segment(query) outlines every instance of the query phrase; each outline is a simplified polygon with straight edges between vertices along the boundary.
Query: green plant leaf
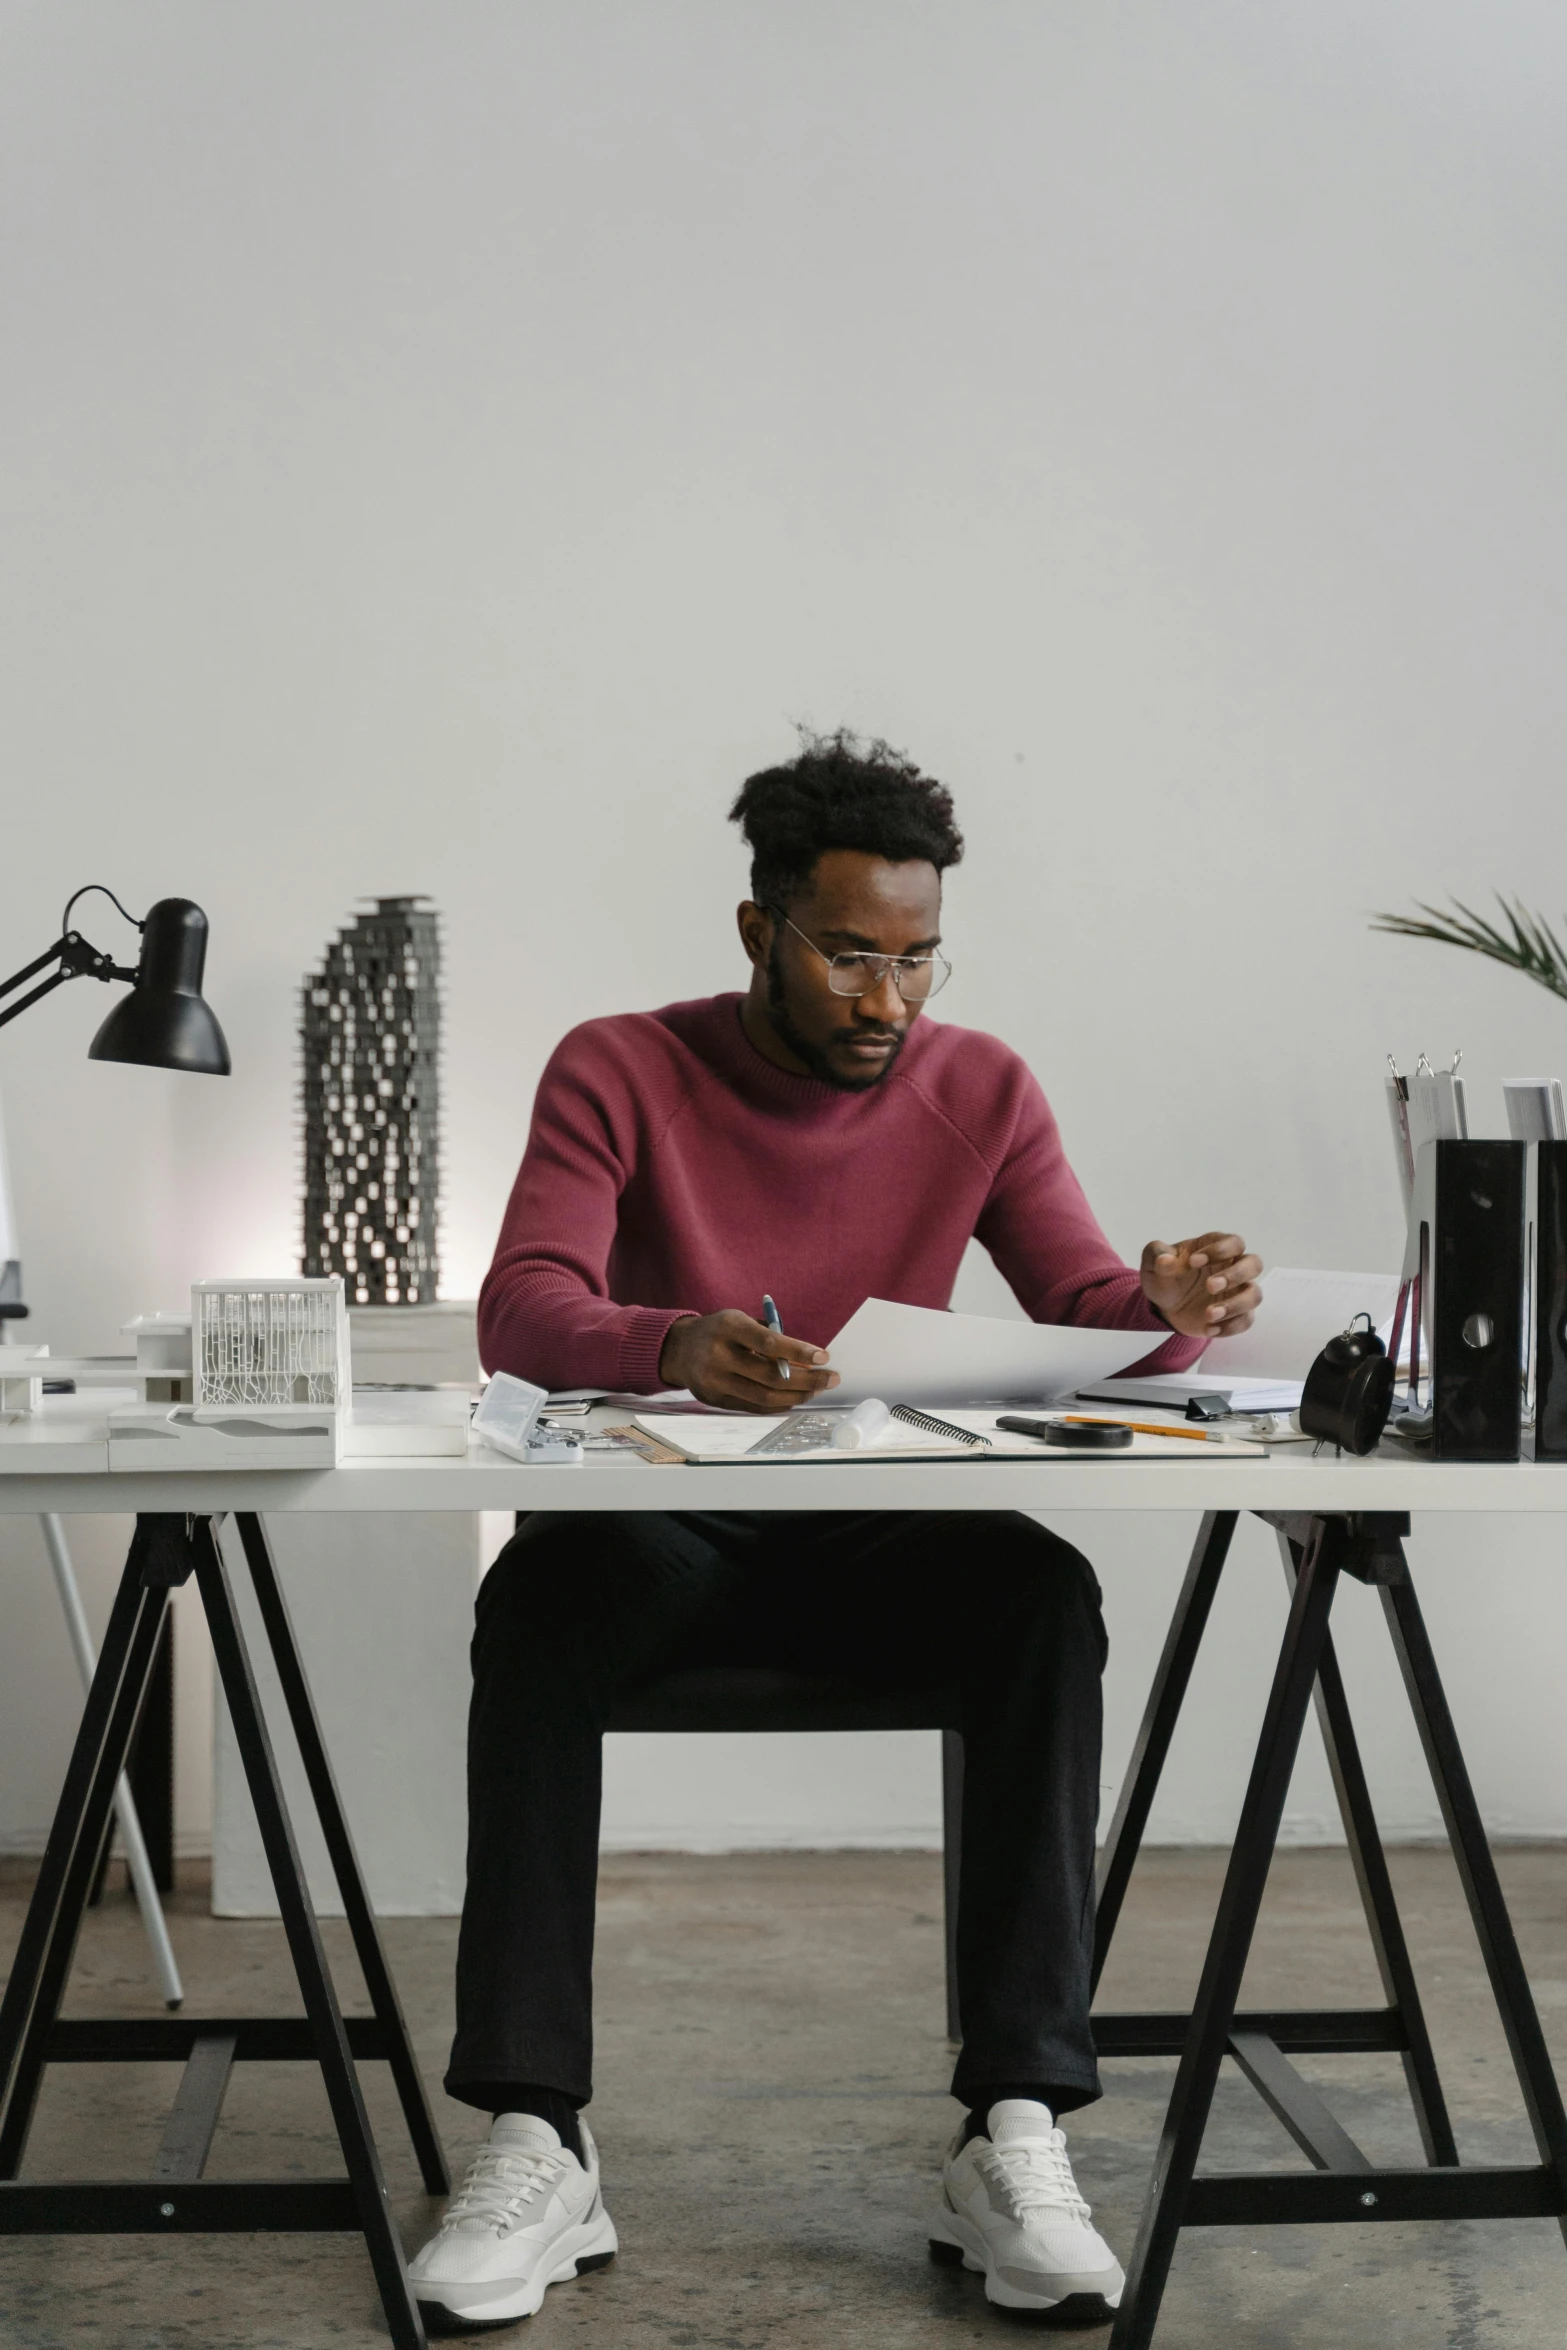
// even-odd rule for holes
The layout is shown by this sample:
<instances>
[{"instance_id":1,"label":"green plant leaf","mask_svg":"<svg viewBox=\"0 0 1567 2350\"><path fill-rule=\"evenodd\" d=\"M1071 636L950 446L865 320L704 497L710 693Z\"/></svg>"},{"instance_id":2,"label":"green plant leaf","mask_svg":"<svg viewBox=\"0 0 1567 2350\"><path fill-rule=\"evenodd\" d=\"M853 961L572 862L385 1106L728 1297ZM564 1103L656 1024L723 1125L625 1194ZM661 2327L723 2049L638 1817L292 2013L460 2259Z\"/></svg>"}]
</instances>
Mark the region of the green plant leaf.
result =
<instances>
[{"instance_id":1,"label":"green plant leaf","mask_svg":"<svg viewBox=\"0 0 1567 2350\"><path fill-rule=\"evenodd\" d=\"M1496 925L1456 898L1450 911L1420 903L1417 916L1383 913L1373 917L1372 928L1388 934L1424 939L1467 949L1519 971L1561 998L1567 999L1567 947L1543 916L1531 911L1516 899L1510 902L1497 892L1497 903L1506 928Z\"/></svg>"}]
</instances>

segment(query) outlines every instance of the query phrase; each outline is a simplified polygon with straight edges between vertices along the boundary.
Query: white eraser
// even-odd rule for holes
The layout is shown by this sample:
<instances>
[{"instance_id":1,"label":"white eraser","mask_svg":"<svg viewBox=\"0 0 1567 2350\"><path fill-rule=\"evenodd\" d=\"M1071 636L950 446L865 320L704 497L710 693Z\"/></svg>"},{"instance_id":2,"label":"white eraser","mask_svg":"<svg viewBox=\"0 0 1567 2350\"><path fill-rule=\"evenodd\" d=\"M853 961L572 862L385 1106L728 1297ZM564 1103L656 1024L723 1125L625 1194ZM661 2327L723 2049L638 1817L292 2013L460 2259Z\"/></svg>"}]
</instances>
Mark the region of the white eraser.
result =
<instances>
[{"instance_id":1,"label":"white eraser","mask_svg":"<svg viewBox=\"0 0 1567 2350\"><path fill-rule=\"evenodd\" d=\"M833 1432L832 1443L835 1449L850 1451L866 1448L879 1441L891 1425L892 1416L888 1406L877 1398L865 1401L844 1417Z\"/></svg>"}]
</instances>

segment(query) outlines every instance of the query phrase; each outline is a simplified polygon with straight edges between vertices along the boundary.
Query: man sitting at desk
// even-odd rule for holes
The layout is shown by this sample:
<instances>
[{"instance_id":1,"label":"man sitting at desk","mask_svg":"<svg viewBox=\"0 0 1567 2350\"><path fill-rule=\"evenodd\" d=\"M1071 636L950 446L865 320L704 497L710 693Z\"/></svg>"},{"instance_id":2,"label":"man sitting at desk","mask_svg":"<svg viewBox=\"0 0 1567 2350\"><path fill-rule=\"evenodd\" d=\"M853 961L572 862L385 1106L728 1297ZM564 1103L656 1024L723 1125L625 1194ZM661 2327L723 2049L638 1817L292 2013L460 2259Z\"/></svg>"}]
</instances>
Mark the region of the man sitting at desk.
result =
<instances>
[{"instance_id":1,"label":"man sitting at desk","mask_svg":"<svg viewBox=\"0 0 1567 2350\"><path fill-rule=\"evenodd\" d=\"M966 1758L957 1970L964 2040L951 2088L968 2113L948 2152L934 2242L984 2272L991 2301L1089 2318L1117 2305L1123 2275L1076 2188L1058 2119L1100 2094L1088 2015L1104 1637L1094 1573L1078 1553L1023 1514L713 1514L684 1509L645 1515L532 1514L489 1572L478 1598L470 1740L470 1841L448 2093L494 2115L493 2133L412 2274L431 2322L504 2323L537 2310L547 2285L610 2259L617 2246L582 2108L591 2096L591 1989L603 1724L619 1694L683 1667L741 1663L857 1677L876 1687L960 1685ZM1048 1103L1020 1057L993 1037L920 1017L949 974L940 939L941 876L963 853L948 791L887 748L836 736L747 781L732 810L752 851L752 895L737 915L751 974L748 991L583 1023L550 1060L479 1312L484 1363L553 1388L688 1389L711 1405L777 1414L836 1385L825 1344L867 1296L945 1309L969 1238L979 1238L1034 1319L1150 1332L1150 1368L1184 1368L1210 1339L1250 1325L1260 1264L1233 1234L1148 1246L1135 1272L1108 1245L1071 1171ZM776 1298L787 1337L757 1318L764 1291Z\"/></svg>"}]
</instances>

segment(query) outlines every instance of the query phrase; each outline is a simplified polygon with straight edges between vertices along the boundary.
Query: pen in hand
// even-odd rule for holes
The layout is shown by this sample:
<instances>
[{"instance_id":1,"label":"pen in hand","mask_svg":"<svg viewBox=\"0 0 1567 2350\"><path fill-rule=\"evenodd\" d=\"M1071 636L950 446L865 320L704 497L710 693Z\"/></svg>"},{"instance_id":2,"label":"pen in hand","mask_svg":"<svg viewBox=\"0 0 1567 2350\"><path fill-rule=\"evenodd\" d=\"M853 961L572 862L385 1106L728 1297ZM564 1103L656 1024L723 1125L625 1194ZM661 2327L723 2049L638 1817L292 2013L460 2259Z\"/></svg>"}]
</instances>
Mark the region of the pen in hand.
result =
<instances>
[{"instance_id":1,"label":"pen in hand","mask_svg":"<svg viewBox=\"0 0 1567 2350\"><path fill-rule=\"evenodd\" d=\"M762 1302L763 1321L770 1332L779 1337L784 1335L778 1310L772 1296L764 1294ZM787 1383L790 1379L790 1370L787 1362L780 1360L778 1366L780 1377Z\"/></svg>"}]
</instances>

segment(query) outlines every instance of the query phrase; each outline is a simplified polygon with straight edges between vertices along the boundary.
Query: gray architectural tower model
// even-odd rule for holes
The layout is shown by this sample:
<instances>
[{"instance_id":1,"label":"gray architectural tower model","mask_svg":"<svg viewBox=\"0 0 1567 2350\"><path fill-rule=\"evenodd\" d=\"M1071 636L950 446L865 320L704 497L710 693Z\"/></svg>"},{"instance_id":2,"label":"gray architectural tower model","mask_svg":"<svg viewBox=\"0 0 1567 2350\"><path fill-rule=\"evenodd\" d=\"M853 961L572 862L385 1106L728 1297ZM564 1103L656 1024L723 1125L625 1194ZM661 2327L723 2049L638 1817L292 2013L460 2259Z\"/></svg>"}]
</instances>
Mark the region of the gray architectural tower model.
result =
<instances>
[{"instance_id":1,"label":"gray architectural tower model","mask_svg":"<svg viewBox=\"0 0 1567 2350\"><path fill-rule=\"evenodd\" d=\"M350 1305L421 1305L435 1302L439 1279L437 1204L439 1169L439 933L436 913L417 897L392 897L351 921L327 950L321 971L306 978L301 991L305 1173L303 1274L342 1275Z\"/></svg>"}]
</instances>

